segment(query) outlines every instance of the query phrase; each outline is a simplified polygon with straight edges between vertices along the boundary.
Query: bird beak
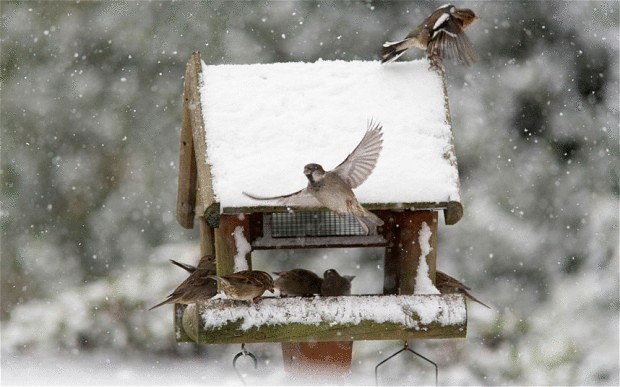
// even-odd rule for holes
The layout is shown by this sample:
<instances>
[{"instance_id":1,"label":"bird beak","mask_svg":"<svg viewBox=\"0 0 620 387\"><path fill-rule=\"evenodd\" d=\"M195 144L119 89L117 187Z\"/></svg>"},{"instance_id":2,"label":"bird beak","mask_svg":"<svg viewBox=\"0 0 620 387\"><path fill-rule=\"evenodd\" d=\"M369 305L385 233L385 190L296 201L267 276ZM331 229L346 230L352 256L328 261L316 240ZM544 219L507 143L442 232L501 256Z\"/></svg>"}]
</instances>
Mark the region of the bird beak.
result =
<instances>
[{"instance_id":1,"label":"bird beak","mask_svg":"<svg viewBox=\"0 0 620 387\"><path fill-rule=\"evenodd\" d=\"M306 175L310 175L312 173L310 169L308 168L304 168L304 174Z\"/></svg>"}]
</instances>

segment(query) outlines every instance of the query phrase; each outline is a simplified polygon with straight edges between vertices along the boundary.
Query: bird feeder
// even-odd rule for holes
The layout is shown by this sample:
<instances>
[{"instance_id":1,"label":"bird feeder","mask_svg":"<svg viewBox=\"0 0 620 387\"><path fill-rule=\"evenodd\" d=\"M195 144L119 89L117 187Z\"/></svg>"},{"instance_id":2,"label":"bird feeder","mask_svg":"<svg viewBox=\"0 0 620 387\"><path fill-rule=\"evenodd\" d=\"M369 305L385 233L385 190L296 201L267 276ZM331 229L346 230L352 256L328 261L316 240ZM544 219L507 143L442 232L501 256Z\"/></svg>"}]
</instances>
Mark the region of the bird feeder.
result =
<instances>
[{"instance_id":1,"label":"bird feeder","mask_svg":"<svg viewBox=\"0 0 620 387\"><path fill-rule=\"evenodd\" d=\"M200 229L201 255L215 254L218 275L232 274L236 252L235 233L242 234L254 250L353 247L384 247L383 294L333 297L265 299L252 305L218 299L201 305L175 306L177 340L204 344L223 343L282 342L285 364L290 370L301 363L319 364L327 358L338 367L350 368L352 341L466 337L466 310L463 295L418 294L416 280L419 268L428 268L428 279L435 281L439 212L448 226L459 221L463 213L444 74L428 70L426 61L402 62L382 66L377 62L318 61L314 63L286 63L243 65L205 65L195 52L188 62L185 75L176 220L185 228L193 228L196 218ZM371 118L383 124L383 148L374 172L355 192L360 202L384 221L384 225L365 235L353 217L339 216L323 208L291 207L256 201L241 194L245 191L266 197L298 191L308 183L302 172L305 163L321 163L327 170L337 166L360 141ZM245 256L251 268L251 252Z\"/></svg>"}]
</instances>

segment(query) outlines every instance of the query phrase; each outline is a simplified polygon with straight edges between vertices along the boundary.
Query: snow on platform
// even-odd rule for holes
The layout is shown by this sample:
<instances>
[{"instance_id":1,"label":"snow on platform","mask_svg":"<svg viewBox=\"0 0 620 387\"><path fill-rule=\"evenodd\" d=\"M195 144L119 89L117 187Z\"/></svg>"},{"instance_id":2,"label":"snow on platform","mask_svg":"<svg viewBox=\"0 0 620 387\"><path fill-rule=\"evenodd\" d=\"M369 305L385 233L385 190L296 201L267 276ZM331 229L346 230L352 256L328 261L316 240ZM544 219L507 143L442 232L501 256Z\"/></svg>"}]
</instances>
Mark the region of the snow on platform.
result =
<instances>
[{"instance_id":1,"label":"snow on platform","mask_svg":"<svg viewBox=\"0 0 620 387\"><path fill-rule=\"evenodd\" d=\"M297 323L308 325L318 325L326 322L332 325L358 324L364 320L381 324L387 322L400 324L408 328L418 328L422 325L437 323L442 326L453 325L466 322L466 309L461 297L399 296L342 296L344 297L286 298L263 298L258 305L254 304L235 303L235 307L210 307L203 313L204 329L218 328L232 322L241 321L241 330L269 325ZM214 301L215 305L224 301Z\"/></svg>"},{"instance_id":2,"label":"snow on platform","mask_svg":"<svg viewBox=\"0 0 620 387\"><path fill-rule=\"evenodd\" d=\"M326 341L359 340L399 340L429 338L452 338L465 337L467 320L465 300L462 294L426 295L390 296L376 295L336 297L313 297L263 298L256 304L220 299L188 306L182 313L181 324L188 340L204 344L214 343Z\"/></svg>"},{"instance_id":3,"label":"snow on platform","mask_svg":"<svg viewBox=\"0 0 620 387\"><path fill-rule=\"evenodd\" d=\"M241 195L243 190L261 196L271 196L292 193L308 185L302 168L309 163L319 163L327 170L332 169L344 160L363 137L369 120L379 121L383 126L383 149L374 172L355 192L361 203L413 203L460 202L458 175L448 115L446 111L442 78L435 72L429 71L427 61L400 62L384 66L377 62L318 61L314 63L285 63L242 65L202 65L201 101L206 133L207 150L206 161L211 167L215 199L223 208L265 205Z\"/></svg>"}]
</instances>

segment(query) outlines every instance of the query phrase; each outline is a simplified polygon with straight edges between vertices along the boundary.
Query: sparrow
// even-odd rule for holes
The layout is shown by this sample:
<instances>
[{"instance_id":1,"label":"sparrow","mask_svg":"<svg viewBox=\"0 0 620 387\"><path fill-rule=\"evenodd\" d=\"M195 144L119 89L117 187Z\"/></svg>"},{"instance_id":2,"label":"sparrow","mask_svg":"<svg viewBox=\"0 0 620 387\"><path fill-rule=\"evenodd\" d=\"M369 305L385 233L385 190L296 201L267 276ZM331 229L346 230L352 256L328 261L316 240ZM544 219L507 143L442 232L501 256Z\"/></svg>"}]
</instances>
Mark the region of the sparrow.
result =
<instances>
[{"instance_id":1,"label":"sparrow","mask_svg":"<svg viewBox=\"0 0 620 387\"><path fill-rule=\"evenodd\" d=\"M279 204L288 206L295 205L311 207L325 207L333 211L338 215L350 214L355 216L366 235L370 234L370 227L382 226L384 222L374 214L363 207L357 199L352 189L361 185L371 174L377 162L382 146L382 127L379 123L375 124L371 121L364 136L359 144L347 157L344 161L332 170L326 172L321 165L315 163L307 164L304 168L304 173L309 181L307 187L299 191L285 195L273 197L261 197L243 192L243 194L255 200L276 200Z\"/></svg>"},{"instance_id":2,"label":"sparrow","mask_svg":"<svg viewBox=\"0 0 620 387\"><path fill-rule=\"evenodd\" d=\"M442 295L443 294L460 293L465 295L465 297L482 305L490 309L490 307L471 295L468 291L471 289L459 281L452 277L438 270L436 272L436 281L435 285Z\"/></svg>"},{"instance_id":3,"label":"sparrow","mask_svg":"<svg viewBox=\"0 0 620 387\"><path fill-rule=\"evenodd\" d=\"M449 3L438 8L419 25L412 30L403 40L384 43L380 52L382 59L382 63L392 62L402 55L408 49L414 47L425 50L431 64L431 68L440 68L442 58L457 59L468 67L477 60L478 56L471 42L463 30L479 18L471 9L457 8Z\"/></svg>"},{"instance_id":4,"label":"sparrow","mask_svg":"<svg viewBox=\"0 0 620 387\"><path fill-rule=\"evenodd\" d=\"M321 286L321 296L347 296L351 295L351 281L356 277L348 275L342 276L334 269L329 269L324 272L323 282Z\"/></svg>"},{"instance_id":5,"label":"sparrow","mask_svg":"<svg viewBox=\"0 0 620 387\"><path fill-rule=\"evenodd\" d=\"M273 273L279 276L275 281L275 287L280 290L281 295L294 296L310 296L321 293L321 286L323 282L323 279L313 272L305 269L298 268L287 271L275 272Z\"/></svg>"},{"instance_id":6,"label":"sparrow","mask_svg":"<svg viewBox=\"0 0 620 387\"><path fill-rule=\"evenodd\" d=\"M172 303L191 304L200 301L205 301L211 298L217 294L217 282L209 277L215 273L215 256L205 256L201 258L197 267L185 265L193 269L188 277L169 295L167 299L149 309L151 310L163 305ZM180 266L189 271L186 267Z\"/></svg>"},{"instance_id":7,"label":"sparrow","mask_svg":"<svg viewBox=\"0 0 620 387\"><path fill-rule=\"evenodd\" d=\"M222 292L229 298L235 300L249 301L254 304L266 290L274 292L274 283L271 275L263 271L258 271L246 270L223 276L211 275L207 277L214 280L220 284Z\"/></svg>"}]
</instances>

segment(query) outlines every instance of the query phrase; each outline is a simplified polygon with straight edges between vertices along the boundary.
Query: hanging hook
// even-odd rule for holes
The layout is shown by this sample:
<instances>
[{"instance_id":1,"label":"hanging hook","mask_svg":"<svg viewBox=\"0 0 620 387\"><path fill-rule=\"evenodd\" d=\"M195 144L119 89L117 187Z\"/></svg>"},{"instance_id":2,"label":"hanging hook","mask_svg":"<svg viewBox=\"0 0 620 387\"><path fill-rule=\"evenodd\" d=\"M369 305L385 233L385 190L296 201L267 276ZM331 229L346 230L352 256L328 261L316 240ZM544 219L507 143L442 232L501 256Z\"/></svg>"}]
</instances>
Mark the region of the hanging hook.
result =
<instances>
[{"instance_id":1,"label":"hanging hook","mask_svg":"<svg viewBox=\"0 0 620 387\"><path fill-rule=\"evenodd\" d=\"M398 351L382 361L376 365L375 370L375 383L378 387L379 384L378 379L378 368L391 359L397 355L404 351L408 351L412 353L430 363L434 366L435 370L435 386L438 386L438 367L436 363L422 355L413 350L409 348L408 342L406 339L404 342L403 348Z\"/></svg>"},{"instance_id":2,"label":"hanging hook","mask_svg":"<svg viewBox=\"0 0 620 387\"><path fill-rule=\"evenodd\" d=\"M245 346L245 342L241 346L241 352L238 353L234 356L233 361L233 367L244 385L246 385L245 381L243 376L239 371L236 364L238 359L242 356L246 356L250 357L253 361L254 367L254 369L257 369L258 364L257 359L254 354L246 350Z\"/></svg>"}]
</instances>

